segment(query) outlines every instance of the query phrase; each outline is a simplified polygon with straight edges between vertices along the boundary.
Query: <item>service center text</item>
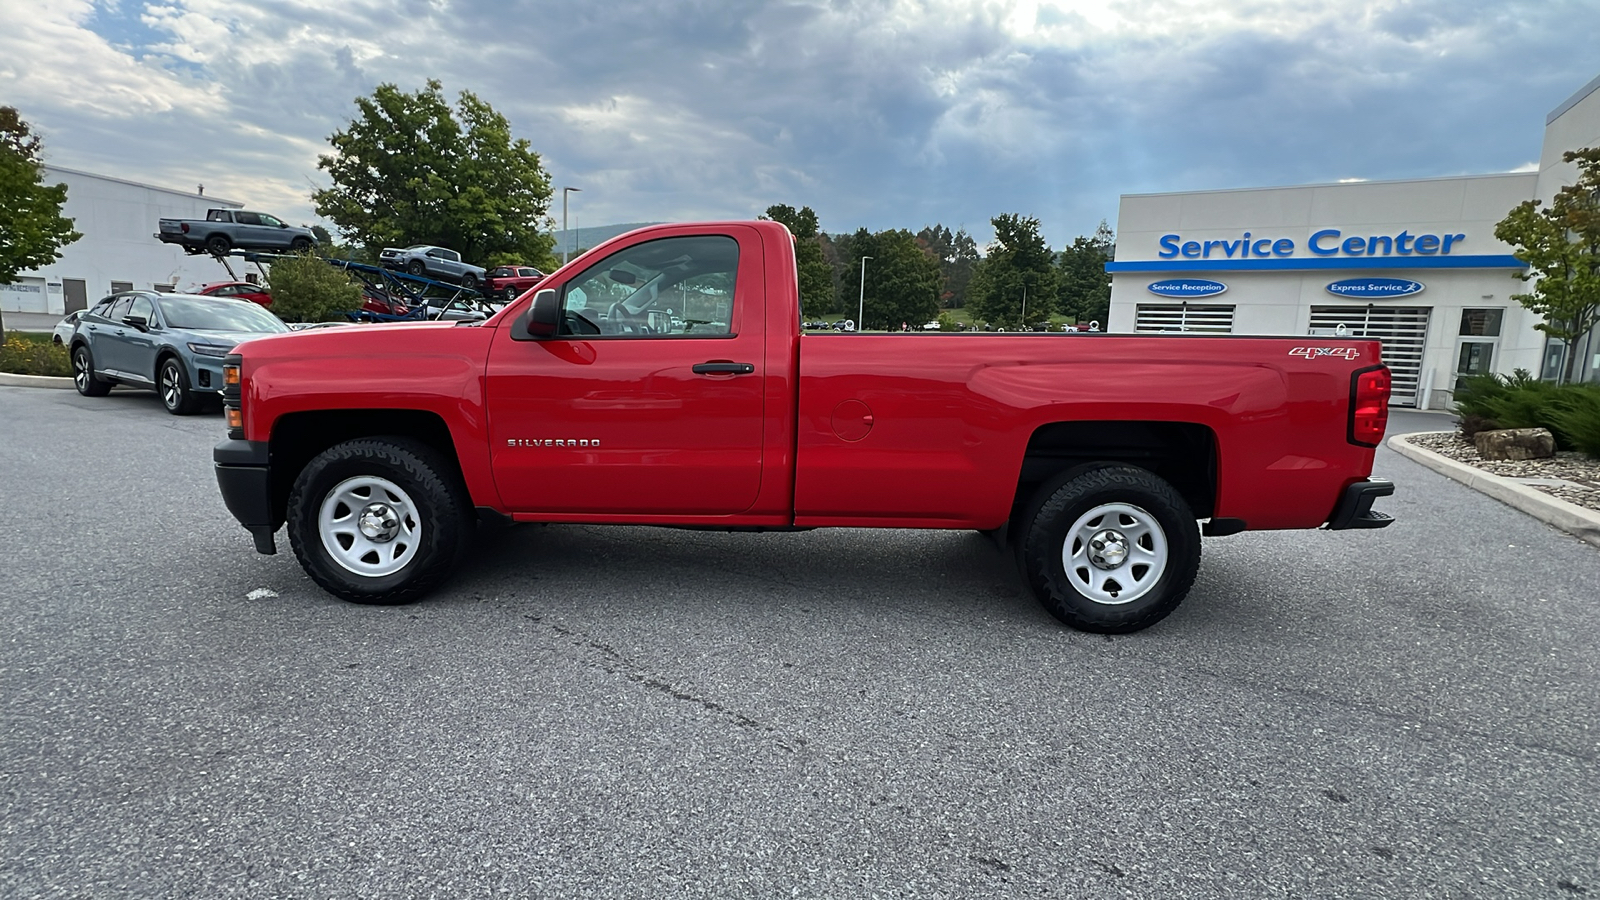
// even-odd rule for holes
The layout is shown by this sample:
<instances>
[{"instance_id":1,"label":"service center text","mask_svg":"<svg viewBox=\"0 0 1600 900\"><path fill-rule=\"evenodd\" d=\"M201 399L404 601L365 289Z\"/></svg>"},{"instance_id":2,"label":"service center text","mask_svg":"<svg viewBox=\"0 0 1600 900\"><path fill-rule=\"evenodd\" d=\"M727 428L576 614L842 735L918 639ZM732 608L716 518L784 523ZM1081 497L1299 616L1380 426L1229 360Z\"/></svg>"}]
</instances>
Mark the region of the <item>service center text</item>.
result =
<instances>
[{"instance_id":1,"label":"service center text","mask_svg":"<svg viewBox=\"0 0 1600 900\"><path fill-rule=\"evenodd\" d=\"M1465 234L1427 234L1413 235L1407 231L1392 235L1344 237L1338 229L1324 229L1311 235L1307 243L1310 252L1319 256L1370 256L1449 255L1453 248L1465 241ZM1250 232L1244 232L1241 237L1231 240L1184 241L1178 233L1161 236L1159 258L1170 259L1181 256L1192 259L1285 257L1296 255L1297 243L1291 238L1254 238Z\"/></svg>"}]
</instances>

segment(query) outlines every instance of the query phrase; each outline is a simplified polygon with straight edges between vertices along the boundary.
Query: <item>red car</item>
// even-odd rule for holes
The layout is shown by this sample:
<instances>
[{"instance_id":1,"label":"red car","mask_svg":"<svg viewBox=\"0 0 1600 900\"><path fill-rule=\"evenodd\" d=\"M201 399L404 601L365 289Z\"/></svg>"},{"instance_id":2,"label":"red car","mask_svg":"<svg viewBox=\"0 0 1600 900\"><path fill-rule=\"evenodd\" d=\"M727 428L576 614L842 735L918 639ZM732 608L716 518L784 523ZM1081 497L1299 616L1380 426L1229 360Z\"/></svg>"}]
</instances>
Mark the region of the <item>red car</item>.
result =
<instances>
[{"instance_id":1,"label":"red car","mask_svg":"<svg viewBox=\"0 0 1600 900\"><path fill-rule=\"evenodd\" d=\"M831 526L978 530L1011 544L1026 584L1053 615L1077 629L1119 634L1150 626L1177 607L1197 577L1201 534L1218 538L1248 530L1381 528L1394 520L1370 507L1395 487L1369 475L1386 427L1390 379L1377 340L1297 336L1105 335L1068 340L1043 334L802 334L794 243L781 223L760 221L653 226L598 246L476 328L445 322L268 336L241 345L224 361L229 439L214 449L217 479L228 507L268 554L282 525L309 577L338 597L361 603L408 602L440 584L482 520L787 531ZM1210 572L1203 592L1227 597L1226 575ZM1295 554L1286 541L1282 564L1292 571Z\"/></svg>"},{"instance_id":2,"label":"red car","mask_svg":"<svg viewBox=\"0 0 1600 900\"><path fill-rule=\"evenodd\" d=\"M196 293L204 295L248 300L264 307L270 307L272 303L271 295L260 285L244 282L229 281L203 285Z\"/></svg>"},{"instance_id":3,"label":"red car","mask_svg":"<svg viewBox=\"0 0 1600 900\"><path fill-rule=\"evenodd\" d=\"M483 288L484 293L492 300L510 302L537 284L545 277L545 273L533 267L518 265L497 266L488 271Z\"/></svg>"}]
</instances>

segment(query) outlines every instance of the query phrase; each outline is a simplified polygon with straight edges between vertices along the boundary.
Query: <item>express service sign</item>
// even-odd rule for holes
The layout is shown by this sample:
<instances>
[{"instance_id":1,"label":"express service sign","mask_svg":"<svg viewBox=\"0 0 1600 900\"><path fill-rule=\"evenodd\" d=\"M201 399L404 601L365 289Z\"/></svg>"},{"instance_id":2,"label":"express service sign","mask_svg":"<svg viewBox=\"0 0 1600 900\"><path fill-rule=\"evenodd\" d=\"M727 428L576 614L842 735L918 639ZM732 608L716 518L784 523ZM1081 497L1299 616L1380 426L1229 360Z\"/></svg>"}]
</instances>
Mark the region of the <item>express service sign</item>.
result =
<instances>
[{"instance_id":1,"label":"express service sign","mask_svg":"<svg viewBox=\"0 0 1600 900\"><path fill-rule=\"evenodd\" d=\"M1180 298L1203 297L1215 296L1228 290L1226 284L1206 279L1177 278L1157 281L1146 286L1148 291L1159 296Z\"/></svg>"},{"instance_id":2,"label":"express service sign","mask_svg":"<svg viewBox=\"0 0 1600 900\"><path fill-rule=\"evenodd\" d=\"M1339 280L1326 285L1326 291L1334 295L1355 299L1382 299L1415 295L1423 291L1425 287L1423 283L1406 279L1375 277L1367 277Z\"/></svg>"}]
</instances>

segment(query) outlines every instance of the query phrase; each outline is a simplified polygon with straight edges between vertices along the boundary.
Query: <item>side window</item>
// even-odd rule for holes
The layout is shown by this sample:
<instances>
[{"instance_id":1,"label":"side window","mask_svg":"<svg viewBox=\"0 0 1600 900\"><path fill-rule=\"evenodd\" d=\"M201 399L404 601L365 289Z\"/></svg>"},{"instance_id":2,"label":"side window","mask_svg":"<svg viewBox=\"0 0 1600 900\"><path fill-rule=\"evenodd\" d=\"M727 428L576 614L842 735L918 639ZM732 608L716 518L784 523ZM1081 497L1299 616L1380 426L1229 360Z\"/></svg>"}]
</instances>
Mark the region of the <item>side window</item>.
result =
<instances>
[{"instance_id":1,"label":"side window","mask_svg":"<svg viewBox=\"0 0 1600 900\"><path fill-rule=\"evenodd\" d=\"M114 297L107 297L98 302L88 314L99 317L107 317L111 307L117 298Z\"/></svg>"},{"instance_id":2,"label":"side window","mask_svg":"<svg viewBox=\"0 0 1600 900\"><path fill-rule=\"evenodd\" d=\"M230 220L228 211L219 209L208 210L207 217L207 221L218 222L225 222Z\"/></svg>"},{"instance_id":3,"label":"side window","mask_svg":"<svg viewBox=\"0 0 1600 900\"><path fill-rule=\"evenodd\" d=\"M155 318L153 305L148 298L140 296L134 299L132 303L129 312L125 315L143 317L147 323L153 322Z\"/></svg>"},{"instance_id":4,"label":"side window","mask_svg":"<svg viewBox=\"0 0 1600 900\"><path fill-rule=\"evenodd\" d=\"M440 259L444 258L444 252L441 250L436 248L426 251L427 256Z\"/></svg>"},{"instance_id":5,"label":"side window","mask_svg":"<svg viewBox=\"0 0 1600 900\"><path fill-rule=\"evenodd\" d=\"M724 235L667 238L630 247L599 261L566 285L561 334L630 337L715 337L732 335L732 318L739 253L737 241Z\"/></svg>"},{"instance_id":6,"label":"side window","mask_svg":"<svg viewBox=\"0 0 1600 900\"><path fill-rule=\"evenodd\" d=\"M459 262L461 258L458 252L448 250L441 250L440 257L448 261Z\"/></svg>"},{"instance_id":7,"label":"side window","mask_svg":"<svg viewBox=\"0 0 1600 900\"><path fill-rule=\"evenodd\" d=\"M239 224L246 225L258 225L262 224L258 215L250 212L234 212L234 221Z\"/></svg>"},{"instance_id":8,"label":"side window","mask_svg":"<svg viewBox=\"0 0 1600 900\"><path fill-rule=\"evenodd\" d=\"M282 225L282 222L274 217L264 214L258 214L259 224L272 227L278 227Z\"/></svg>"},{"instance_id":9,"label":"side window","mask_svg":"<svg viewBox=\"0 0 1600 900\"><path fill-rule=\"evenodd\" d=\"M122 295L117 297L107 316L111 320L119 322L129 313L133 299L132 295Z\"/></svg>"}]
</instances>

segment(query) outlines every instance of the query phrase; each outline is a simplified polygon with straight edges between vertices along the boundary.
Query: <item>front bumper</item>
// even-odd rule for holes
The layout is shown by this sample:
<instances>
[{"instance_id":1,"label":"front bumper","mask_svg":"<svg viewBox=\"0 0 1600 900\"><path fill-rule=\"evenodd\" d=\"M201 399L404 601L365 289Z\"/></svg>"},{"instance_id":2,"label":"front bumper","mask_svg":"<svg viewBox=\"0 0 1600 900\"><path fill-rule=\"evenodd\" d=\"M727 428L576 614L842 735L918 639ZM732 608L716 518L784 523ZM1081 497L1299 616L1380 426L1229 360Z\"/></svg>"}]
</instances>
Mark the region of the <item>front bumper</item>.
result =
<instances>
[{"instance_id":1,"label":"front bumper","mask_svg":"<svg viewBox=\"0 0 1600 900\"><path fill-rule=\"evenodd\" d=\"M1385 528L1394 522L1394 518L1387 514L1371 510L1372 503L1378 498L1393 495L1395 485L1386 479L1374 478L1349 485L1325 526L1330 530Z\"/></svg>"},{"instance_id":2,"label":"front bumper","mask_svg":"<svg viewBox=\"0 0 1600 900\"><path fill-rule=\"evenodd\" d=\"M272 484L267 443L228 438L215 446L213 455L218 484L227 508L252 535L258 552L269 555L276 553L274 534L282 524L274 513Z\"/></svg>"}]
</instances>

